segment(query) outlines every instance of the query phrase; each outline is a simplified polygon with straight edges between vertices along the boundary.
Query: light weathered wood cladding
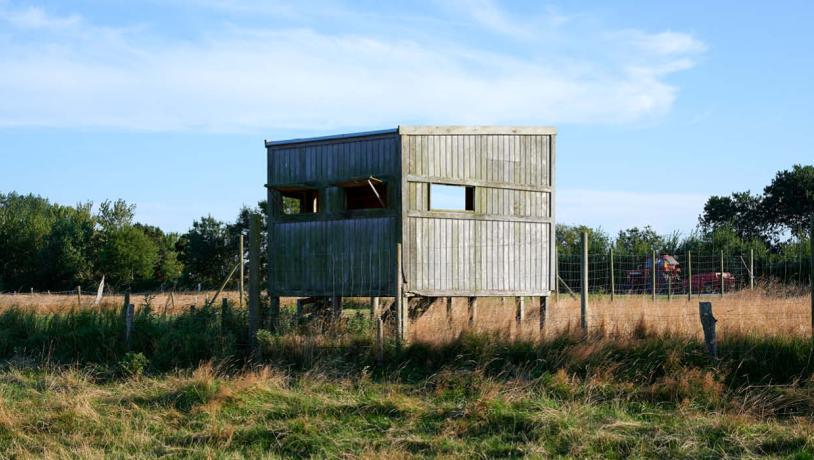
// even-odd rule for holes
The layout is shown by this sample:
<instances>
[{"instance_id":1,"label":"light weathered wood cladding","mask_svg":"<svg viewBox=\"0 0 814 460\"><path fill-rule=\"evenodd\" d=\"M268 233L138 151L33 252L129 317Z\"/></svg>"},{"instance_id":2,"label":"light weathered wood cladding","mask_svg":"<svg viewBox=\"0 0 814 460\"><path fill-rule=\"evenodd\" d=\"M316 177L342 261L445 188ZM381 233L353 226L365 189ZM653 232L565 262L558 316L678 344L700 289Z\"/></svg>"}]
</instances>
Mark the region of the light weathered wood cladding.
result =
<instances>
[{"instance_id":1,"label":"light weathered wood cladding","mask_svg":"<svg viewBox=\"0 0 814 460\"><path fill-rule=\"evenodd\" d=\"M269 212L269 290L272 296L394 296L396 288L396 243L403 244L402 274L408 294L431 296L547 296L554 285L554 167L554 130L550 128L520 127L402 127L397 130L285 142L266 142L269 159L268 179L270 204L280 197L274 186L312 187L320 190L320 211L315 214L289 216ZM373 176L387 181L388 209L346 211L340 182ZM463 212L429 210L430 183L474 186L475 211Z\"/></svg>"},{"instance_id":2,"label":"light weathered wood cladding","mask_svg":"<svg viewBox=\"0 0 814 460\"><path fill-rule=\"evenodd\" d=\"M490 134L445 134L443 129L434 134L424 134L418 129L415 135L402 135L402 152L405 169L403 183L407 208L404 218L405 267L408 290L417 295L437 296L450 295L547 295L551 289L553 233L552 134L497 134L492 130L484 131ZM429 183L466 184L475 186L475 210L470 212L439 212L429 210Z\"/></svg>"},{"instance_id":3,"label":"light weathered wood cladding","mask_svg":"<svg viewBox=\"0 0 814 460\"><path fill-rule=\"evenodd\" d=\"M318 213L287 216L276 212L269 212L269 293L274 296L391 296L395 290L395 246L400 236L400 158L397 134L392 133L358 137L344 137L292 144L268 144L268 169L269 203L276 203L278 199L274 186L299 184L320 189L320 209ZM344 210L344 192L336 184L343 181L370 176L386 178L388 189L388 209L349 211Z\"/></svg>"},{"instance_id":4,"label":"light weathered wood cladding","mask_svg":"<svg viewBox=\"0 0 814 460\"><path fill-rule=\"evenodd\" d=\"M441 182L446 178L460 181L475 180L502 187L521 186L545 188L550 186L550 135L411 135L403 137L403 154L409 158L407 176L416 176Z\"/></svg>"}]
</instances>

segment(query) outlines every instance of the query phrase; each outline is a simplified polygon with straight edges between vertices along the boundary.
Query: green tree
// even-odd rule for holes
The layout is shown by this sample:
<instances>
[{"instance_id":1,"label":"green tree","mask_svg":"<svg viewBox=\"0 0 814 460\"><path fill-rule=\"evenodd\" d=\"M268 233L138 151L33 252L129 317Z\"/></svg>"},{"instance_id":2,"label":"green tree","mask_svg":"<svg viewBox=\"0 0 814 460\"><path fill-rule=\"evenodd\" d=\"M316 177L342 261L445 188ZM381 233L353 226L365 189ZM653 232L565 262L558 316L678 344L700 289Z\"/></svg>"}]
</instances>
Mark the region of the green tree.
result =
<instances>
[{"instance_id":1,"label":"green tree","mask_svg":"<svg viewBox=\"0 0 814 460\"><path fill-rule=\"evenodd\" d=\"M131 225L126 225L120 228L109 229L104 232L99 252L99 269L110 281L112 285L122 287L130 287L137 283L143 283L152 279L155 268L159 260L159 248L141 229Z\"/></svg>"},{"instance_id":2,"label":"green tree","mask_svg":"<svg viewBox=\"0 0 814 460\"><path fill-rule=\"evenodd\" d=\"M183 273L183 264L179 261L176 245L179 239L178 235L174 233L166 234L159 228L155 226L146 225L138 223L134 226L140 229L151 239L158 249L158 260L155 267L153 278L155 282L163 284L173 283L179 279Z\"/></svg>"},{"instance_id":3,"label":"green tree","mask_svg":"<svg viewBox=\"0 0 814 460\"><path fill-rule=\"evenodd\" d=\"M711 196L705 204L703 213L699 220L701 228L708 232L724 227L728 228L735 232L741 239L748 240L759 238L765 240L770 238L770 226L767 222L763 197L746 192L734 193L729 196Z\"/></svg>"},{"instance_id":4,"label":"green tree","mask_svg":"<svg viewBox=\"0 0 814 460\"><path fill-rule=\"evenodd\" d=\"M653 250L660 251L664 251L673 248L667 248L665 242L665 238L658 234L650 226L646 226L641 229L637 227L630 228L619 232L615 241L615 249L618 254L633 255L649 255Z\"/></svg>"},{"instance_id":5,"label":"green tree","mask_svg":"<svg viewBox=\"0 0 814 460\"><path fill-rule=\"evenodd\" d=\"M200 283L209 287L219 286L237 261L236 243L233 243L228 226L224 223L210 216L194 221L192 228L180 238L177 245L185 270L185 276L188 283L195 284Z\"/></svg>"},{"instance_id":6,"label":"green tree","mask_svg":"<svg viewBox=\"0 0 814 460\"><path fill-rule=\"evenodd\" d=\"M778 172L770 185L765 188L763 203L767 219L767 223L788 231L799 239L805 238L811 217L814 213L814 165L794 165L792 169Z\"/></svg>"},{"instance_id":7,"label":"green tree","mask_svg":"<svg viewBox=\"0 0 814 460\"><path fill-rule=\"evenodd\" d=\"M583 225L575 226L562 224L558 224L556 228L556 242L558 251L558 255L565 256L578 255L582 254L582 249L581 236L584 231L588 231L589 245L589 254L607 254L611 245L610 237L600 228L591 228Z\"/></svg>"}]
</instances>

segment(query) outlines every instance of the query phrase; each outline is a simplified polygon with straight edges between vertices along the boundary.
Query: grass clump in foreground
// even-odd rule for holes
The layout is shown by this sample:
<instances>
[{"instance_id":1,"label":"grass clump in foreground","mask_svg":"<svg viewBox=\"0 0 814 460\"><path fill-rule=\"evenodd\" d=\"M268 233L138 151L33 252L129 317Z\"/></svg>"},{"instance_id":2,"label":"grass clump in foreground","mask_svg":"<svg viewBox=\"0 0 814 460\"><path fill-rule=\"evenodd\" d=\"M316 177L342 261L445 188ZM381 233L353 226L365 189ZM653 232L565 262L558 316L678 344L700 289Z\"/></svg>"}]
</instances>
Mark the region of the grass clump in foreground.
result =
<instances>
[{"instance_id":1,"label":"grass clump in foreground","mask_svg":"<svg viewBox=\"0 0 814 460\"><path fill-rule=\"evenodd\" d=\"M814 459L814 388L811 339L730 336L720 343L721 360L711 361L697 340L640 331L636 337L614 338L562 334L543 343L501 341L488 336L465 336L446 346L413 345L400 350L388 346L385 366L375 366L370 353L370 340L359 317L331 335L312 336L294 326L283 335L261 334L262 359L250 363L242 359L240 340L236 338L233 355L218 347L224 323L228 333L238 334L213 313L213 319L175 318L145 317L153 325L142 330L174 335L175 360L156 347L160 338L145 334L128 354L103 327L117 318L83 319L85 344L71 338L64 318L14 320L32 327L27 334L7 325L16 324L0 314L0 329L29 345L10 350L7 336L0 337L5 360L0 373L0 457L99 457L103 456L244 457L580 457L627 458L632 457L705 458L765 456ZM46 330L64 341L49 340L48 353L34 351ZM104 351L91 352L91 346L108 343ZM197 345L216 348L189 353Z\"/></svg>"}]
</instances>

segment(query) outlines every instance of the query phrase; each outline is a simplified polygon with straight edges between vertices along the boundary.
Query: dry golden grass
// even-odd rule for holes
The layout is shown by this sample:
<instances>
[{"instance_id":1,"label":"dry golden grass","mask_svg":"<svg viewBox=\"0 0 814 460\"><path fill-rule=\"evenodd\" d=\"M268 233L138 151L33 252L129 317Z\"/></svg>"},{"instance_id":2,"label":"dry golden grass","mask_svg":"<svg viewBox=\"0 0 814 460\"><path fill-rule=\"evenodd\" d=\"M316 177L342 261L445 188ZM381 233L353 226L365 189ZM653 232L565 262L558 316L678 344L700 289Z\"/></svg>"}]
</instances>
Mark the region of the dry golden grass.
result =
<instances>
[{"instance_id":1,"label":"dry golden grass","mask_svg":"<svg viewBox=\"0 0 814 460\"><path fill-rule=\"evenodd\" d=\"M702 333L698 310L699 301L711 301L720 333L751 333L765 335L809 335L811 330L811 309L810 296L801 291L785 291L769 288L734 292L721 297L717 295L694 296L691 301L684 296L675 296L670 300L661 295L654 303L649 295L619 295L613 302L608 295L592 295L589 302L590 324L593 331L614 335L630 335L643 326L649 331L700 337ZM454 298L448 313L446 298L439 298L417 318L413 318L411 326L412 340L441 343L453 340L465 331L490 333L512 339L518 338L533 339L539 337L539 301L535 298L526 299L524 321L516 321L516 298L480 298L474 323L470 328L468 306L465 298ZM215 291L205 291L200 293L150 294L133 294L130 301L138 307L149 303L155 312L171 314L187 310L192 305L202 306L215 295ZM22 294L15 295L3 294L0 298L0 310L15 306L34 309L38 312L47 313L66 311L78 307L79 303L76 295ZM578 328L580 317L580 298L563 295L550 299L545 333L553 334ZM123 295L105 296L103 302L107 305L117 306L123 304ZM238 300L238 292L226 291L217 299L226 298L236 306ZM82 308L90 308L95 300L95 295L82 295ZM286 298L281 300L284 308L293 308L296 298ZM345 299L346 307L349 303L364 304L368 299Z\"/></svg>"},{"instance_id":2,"label":"dry golden grass","mask_svg":"<svg viewBox=\"0 0 814 460\"><path fill-rule=\"evenodd\" d=\"M713 312L718 321L719 336L729 333L768 335L789 335L802 336L811 334L811 296L800 293L780 296L771 295L764 290L746 290L721 296L713 295L694 297L689 301L686 296L671 298L659 297L654 304L651 297L638 295L618 296L612 302L609 296L591 296L589 300L590 330L612 335L630 335L643 326L649 331L699 337L703 334L699 317L699 301L710 301L713 305ZM539 300L531 298L526 300L526 316L522 322L516 321L516 303L514 297L479 299L475 323L470 328L467 302L465 298L456 298L448 315L446 299L437 299L423 315L411 323L413 341L442 342L452 340L465 331L490 333L509 338L539 338ZM579 328L580 314L580 299L561 294L559 301L550 300L545 333L554 334Z\"/></svg>"},{"instance_id":3,"label":"dry golden grass","mask_svg":"<svg viewBox=\"0 0 814 460\"><path fill-rule=\"evenodd\" d=\"M9 294L0 294L0 311L13 306L29 308L42 313L57 313L79 307L86 308L91 308L95 302L96 294L82 294L81 301L76 294L54 294L40 293L30 294L22 293L17 295ZM193 305L202 306L215 295L217 291L203 291L199 293L192 292L160 293L151 293L147 294L137 293L131 294L130 302L138 307L147 304L151 305L154 311L172 313L185 310ZM124 296L123 295L104 295L102 304L118 306L122 305ZM238 291L225 291L219 297L216 302L220 304L222 298L227 298L236 305L239 299Z\"/></svg>"}]
</instances>

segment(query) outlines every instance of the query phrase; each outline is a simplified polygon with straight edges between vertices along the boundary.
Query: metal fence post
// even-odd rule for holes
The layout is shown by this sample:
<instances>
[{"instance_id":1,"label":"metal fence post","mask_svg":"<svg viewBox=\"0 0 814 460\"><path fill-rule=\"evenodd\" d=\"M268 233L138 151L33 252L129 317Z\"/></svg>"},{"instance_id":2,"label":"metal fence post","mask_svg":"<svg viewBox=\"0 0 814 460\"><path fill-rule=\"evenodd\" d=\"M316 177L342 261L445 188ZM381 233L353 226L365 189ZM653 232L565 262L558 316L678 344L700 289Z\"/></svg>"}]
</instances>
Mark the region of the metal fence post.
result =
<instances>
[{"instance_id":1,"label":"metal fence post","mask_svg":"<svg viewBox=\"0 0 814 460\"><path fill-rule=\"evenodd\" d=\"M610 250L610 282L611 298L611 302L613 302L615 297L615 283L614 260L614 252L612 247Z\"/></svg>"},{"instance_id":2,"label":"metal fence post","mask_svg":"<svg viewBox=\"0 0 814 460\"><path fill-rule=\"evenodd\" d=\"M725 293L725 289L724 268L724 253L725 252L721 251L721 255L720 262L721 260L720 270L721 268L720 275L720 282L721 284L720 289L720 293L721 297L723 297Z\"/></svg>"},{"instance_id":3,"label":"metal fence post","mask_svg":"<svg viewBox=\"0 0 814 460\"><path fill-rule=\"evenodd\" d=\"M692 252L688 250L687 256L688 272L687 276L688 296L688 301L691 301L692 297L693 282L692 271Z\"/></svg>"},{"instance_id":4,"label":"metal fence post","mask_svg":"<svg viewBox=\"0 0 814 460\"><path fill-rule=\"evenodd\" d=\"M652 251L651 266L651 282L652 300L655 304L656 300L657 289L656 266L656 251L654 250Z\"/></svg>"},{"instance_id":5,"label":"metal fence post","mask_svg":"<svg viewBox=\"0 0 814 460\"><path fill-rule=\"evenodd\" d=\"M750 290L754 290L754 278L755 280L754 271L754 249L750 249L750 273L749 271L750 279Z\"/></svg>"},{"instance_id":6,"label":"metal fence post","mask_svg":"<svg viewBox=\"0 0 814 460\"><path fill-rule=\"evenodd\" d=\"M587 231L582 231L582 249L581 272L581 327L586 333L589 329L589 301L588 297L589 289L589 271L588 248L589 239Z\"/></svg>"}]
</instances>

